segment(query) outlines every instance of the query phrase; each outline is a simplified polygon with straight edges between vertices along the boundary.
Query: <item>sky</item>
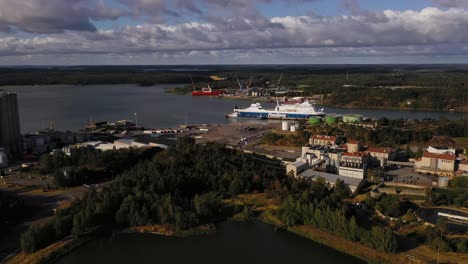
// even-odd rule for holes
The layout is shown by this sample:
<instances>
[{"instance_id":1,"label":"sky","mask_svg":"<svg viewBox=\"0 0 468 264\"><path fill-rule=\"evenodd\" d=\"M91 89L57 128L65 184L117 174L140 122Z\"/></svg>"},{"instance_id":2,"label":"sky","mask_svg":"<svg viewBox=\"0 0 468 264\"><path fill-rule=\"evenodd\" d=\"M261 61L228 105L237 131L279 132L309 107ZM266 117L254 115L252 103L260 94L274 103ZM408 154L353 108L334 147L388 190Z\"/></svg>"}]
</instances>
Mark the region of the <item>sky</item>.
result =
<instances>
[{"instance_id":1,"label":"sky","mask_svg":"<svg viewBox=\"0 0 468 264\"><path fill-rule=\"evenodd\" d=\"M468 63L468 0L0 0L0 66L21 65L134 65L205 64L399 64Z\"/></svg>"}]
</instances>

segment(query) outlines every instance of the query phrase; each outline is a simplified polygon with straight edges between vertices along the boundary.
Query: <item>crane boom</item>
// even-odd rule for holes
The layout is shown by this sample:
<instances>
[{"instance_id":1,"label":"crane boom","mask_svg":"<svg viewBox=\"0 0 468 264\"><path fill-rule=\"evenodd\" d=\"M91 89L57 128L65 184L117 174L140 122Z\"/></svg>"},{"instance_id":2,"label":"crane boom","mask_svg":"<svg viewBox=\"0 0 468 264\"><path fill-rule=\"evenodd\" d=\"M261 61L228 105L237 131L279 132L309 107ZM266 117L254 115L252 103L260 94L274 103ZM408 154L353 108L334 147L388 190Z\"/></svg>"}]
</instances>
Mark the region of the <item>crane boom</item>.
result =
<instances>
[{"instance_id":1,"label":"crane boom","mask_svg":"<svg viewBox=\"0 0 468 264\"><path fill-rule=\"evenodd\" d=\"M279 87L283 74L282 72L277 83L277 87L278 85Z\"/></svg>"},{"instance_id":2,"label":"crane boom","mask_svg":"<svg viewBox=\"0 0 468 264\"><path fill-rule=\"evenodd\" d=\"M193 91L197 90L196 89L194 82L192 78L191 74L189 75L190 77L193 88Z\"/></svg>"}]
</instances>

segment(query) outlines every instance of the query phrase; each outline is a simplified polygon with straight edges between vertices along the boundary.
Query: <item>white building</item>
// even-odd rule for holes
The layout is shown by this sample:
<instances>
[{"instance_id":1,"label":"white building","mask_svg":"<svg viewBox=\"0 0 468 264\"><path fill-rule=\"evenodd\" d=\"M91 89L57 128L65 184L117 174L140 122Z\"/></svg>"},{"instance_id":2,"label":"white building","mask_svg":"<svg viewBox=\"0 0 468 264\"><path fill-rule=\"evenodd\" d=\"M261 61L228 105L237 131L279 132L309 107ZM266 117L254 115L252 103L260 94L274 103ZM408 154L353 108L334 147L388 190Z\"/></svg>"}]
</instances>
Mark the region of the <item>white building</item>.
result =
<instances>
[{"instance_id":1,"label":"white building","mask_svg":"<svg viewBox=\"0 0 468 264\"><path fill-rule=\"evenodd\" d=\"M8 165L8 160L5 149L4 148L0 148L0 168L7 167Z\"/></svg>"},{"instance_id":2,"label":"white building","mask_svg":"<svg viewBox=\"0 0 468 264\"><path fill-rule=\"evenodd\" d=\"M297 177L303 179L308 179L314 181L318 179L319 178L323 178L331 186L333 186L339 178L341 180L352 190L350 191L354 192L362 181L362 179L352 177L348 177L334 174L327 173L315 171L309 169L299 174Z\"/></svg>"},{"instance_id":3,"label":"white building","mask_svg":"<svg viewBox=\"0 0 468 264\"><path fill-rule=\"evenodd\" d=\"M331 146L336 145L337 141L337 137L336 136L318 135L312 135L309 140L309 144L314 145L318 145L327 146L325 145Z\"/></svg>"},{"instance_id":4,"label":"white building","mask_svg":"<svg viewBox=\"0 0 468 264\"><path fill-rule=\"evenodd\" d=\"M286 172L287 174L292 173L295 177L300 173L308 169L308 165L306 162L300 161L295 161L297 162L287 164L286 167Z\"/></svg>"},{"instance_id":5,"label":"white building","mask_svg":"<svg viewBox=\"0 0 468 264\"><path fill-rule=\"evenodd\" d=\"M352 140L348 140L350 141L347 141L346 145L349 153L352 153L357 152L361 150L362 146L361 142Z\"/></svg>"},{"instance_id":6,"label":"white building","mask_svg":"<svg viewBox=\"0 0 468 264\"><path fill-rule=\"evenodd\" d=\"M452 177L454 173L455 168L456 156L453 154L444 154L428 152L426 150L423 154L422 158L416 160L415 165L415 170L418 172L435 174L441 176L447 176Z\"/></svg>"},{"instance_id":7,"label":"white building","mask_svg":"<svg viewBox=\"0 0 468 264\"><path fill-rule=\"evenodd\" d=\"M461 171L463 171L468 172L468 160L463 160L461 161L460 161L458 170Z\"/></svg>"},{"instance_id":8,"label":"white building","mask_svg":"<svg viewBox=\"0 0 468 264\"><path fill-rule=\"evenodd\" d=\"M366 174L367 165L364 158L364 153L360 152L351 153L347 152L342 154L341 162L338 171L339 175L342 176L354 178L363 179L365 178Z\"/></svg>"},{"instance_id":9,"label":"white building","mask_svg":"<svg viewBox=\"0 0 468 264\"><path fill-rule=\"evenodd\" d=\"M381 166L385 166L386 165L388 160L394 160L397 154L395 150L390 148L386 148L376 147L374 148L368 148L365 152L369 154L372 158L372 162Z\"/></svg>"}]
</instances>

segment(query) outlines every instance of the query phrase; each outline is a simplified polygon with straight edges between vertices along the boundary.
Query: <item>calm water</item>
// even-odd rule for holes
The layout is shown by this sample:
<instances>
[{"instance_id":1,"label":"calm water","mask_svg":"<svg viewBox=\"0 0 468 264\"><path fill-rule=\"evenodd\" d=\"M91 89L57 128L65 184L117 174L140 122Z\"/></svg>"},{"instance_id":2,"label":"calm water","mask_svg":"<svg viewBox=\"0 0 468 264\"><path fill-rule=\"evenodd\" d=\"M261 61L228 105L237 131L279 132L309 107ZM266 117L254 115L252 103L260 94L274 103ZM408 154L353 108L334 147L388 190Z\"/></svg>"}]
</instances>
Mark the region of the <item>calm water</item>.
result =
<instances>
[{"instance_id":1,"label":"calm water","mask_svg":"<svg viewBox=\"0 0 468 264\"><path fill-rule=\"evenodd\" d=\"M54 120L57 130L76 130L85 126L86 122L92 116L95 121L114 121L124 119L134 119L134 113L137 113L139 122L147 127L172 127L185 123L185 114L189 124L236 122L225 118L226 114L231 112L235 106L247 107L251 102L243 100L231 100L208 97L200 97L184 96L165 93L165 89L176 85L161 85L150 87L141 87L136 85L128 84L126 85L99 85L77 86L29 86L1 87L6 91L18 92L19 98L21 125L23 132L32 132L38 129L48 126L50 120ZM375 110L363 109L348 109L325 107L326 113L336 113L340 114L353 113L361 114L367 117L378 118L385 116L389 118L413 118L421 119L426 117L439 118L443 116L452 119L463 119L465 114L459 113L428 111ZM271 107L274 105L264 103L264 107Z\"/></svg>"},{"instance_id":2,"label":"calm water","mask_svg":"<svg viewBox=\"0 0 468 264\"><path fill-rule=\"evenodd\" d=\"M439 212L468 217L468 214L459 211L447 209L433 208L422 208L418 210L418 212L419 216L424 219L424 220L433 224L436 224L439 217L438 214ZM463 233L468 232L468 225L457 224L453 223L448 223L447 227L450 231L455 232Z\"/></svg>"},{"instance_id":3,"label":"calm water","mask_svg":"<svg viewBox=\"0 0 468 264\"><path fill-rule=\"evenodd\" d=\"M102 263L179 263L183 264L190 263L203 263L208 264L231 263L235 264L246 263L270 263L274 264L297 263L364 263L360 260L350 256L288 232L274 232L272 226L260 222L248 223L224 222L219 225L216 233L204 236L198 236L183 238L167 237L144 234L123 234L110 239L97 239L87 244L68 255L58 263L63 264Z\"/></svg>"}]
</instances>

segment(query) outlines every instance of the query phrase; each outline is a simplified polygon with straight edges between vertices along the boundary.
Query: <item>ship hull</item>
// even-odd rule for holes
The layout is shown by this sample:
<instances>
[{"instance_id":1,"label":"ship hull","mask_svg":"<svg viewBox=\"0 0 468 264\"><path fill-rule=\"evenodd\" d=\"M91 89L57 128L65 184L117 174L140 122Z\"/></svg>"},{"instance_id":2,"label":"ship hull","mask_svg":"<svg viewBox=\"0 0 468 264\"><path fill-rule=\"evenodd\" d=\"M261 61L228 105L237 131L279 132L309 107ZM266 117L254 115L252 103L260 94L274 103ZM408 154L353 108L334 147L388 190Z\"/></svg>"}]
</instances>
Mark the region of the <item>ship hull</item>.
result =
<instances>
[{"instance_id":1,"label":"ship hull","mask_svg":"<svg viewBox=\"0 0 468 264\"><path fill-rule=\"evenodd\" d=\"M192 94L192 96L217 96L223 93L225 91L214 91L208 92L198 91L194 91L190 94Z\"/></svg>"},{"instance_id":2,"label":"ship hull","mask_svg":"<svg viewBox=\"0 0 468 264\"><path fill-rule=\"evenodd\" d=\"M244 112L239 111L236 115L231 116L231 117L244 118L251 118L272 119L307 119L311 117L320 117L326 115L324 114L310 114L290 113L286 113L270 111L260 112Z\"/></svg>"}]
</instances>

